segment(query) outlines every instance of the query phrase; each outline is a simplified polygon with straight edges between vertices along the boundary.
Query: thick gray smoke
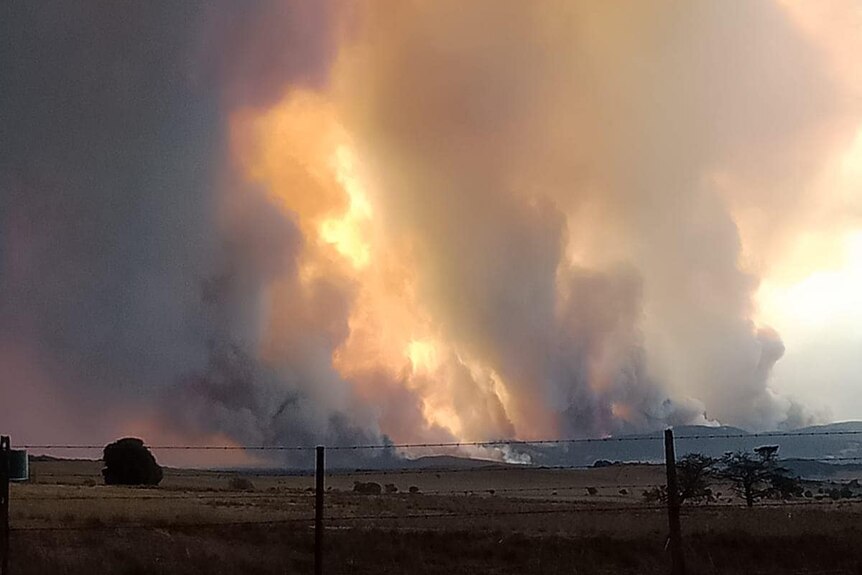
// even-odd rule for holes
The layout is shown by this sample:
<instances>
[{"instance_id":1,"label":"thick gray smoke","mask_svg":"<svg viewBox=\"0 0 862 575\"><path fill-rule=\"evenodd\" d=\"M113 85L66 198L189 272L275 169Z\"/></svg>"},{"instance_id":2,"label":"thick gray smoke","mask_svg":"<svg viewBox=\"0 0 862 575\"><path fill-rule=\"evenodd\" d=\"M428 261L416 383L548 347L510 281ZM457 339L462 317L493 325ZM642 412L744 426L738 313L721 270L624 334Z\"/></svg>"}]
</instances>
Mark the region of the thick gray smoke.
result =
<instances>
[{"instance_id":1,"label":"thick gray smoke","mask_svg":"<svg viewBox=\"0 0 862 575\"><path fill-rule=\"evenodd\" d=\"M491 401L462 363L454 389L469 433L582 435L640 430L707 419L758 429L808 422L806 410L770 390L770 371L784 351L778 333L754 325L752 299L759 279L742 266L742 246L730 204L742 203L774 216L776 230L803 202L795 189L811 178L833 147L820 136L839 121L860 118L836 94L822 61L777 5L769 2L458 2L365 4L341 33L338 2L180 2L5 3L0 19L0 365L3 376L0 420L18 442L103 441L131 428L194 441L223 436L244 444L378 443L382 426L404 431L423 417L418 393L390 373L369 369L349 383L333 366L333 355L351 334L348 321L359 290L354 278L329 275L300 286L298 258L307 241L299 221L236 172L225 149L228 114L239 108L265 108L300 87L330 96L379 184L369 191L381 235L415 250L418 297L451 347L491 369L507 384L510 402ZM337 90L329 84L339 47L347 51ZM447 430L430 426L405 437L450 438ZM375 406L355 395L363 387L385 391ZM260 362L263 328L279 332ZM270 315L271 290L278 290L279 315Z\"/></svg>"},{"instance_id":2,"label":"thick gray smoke","mask_svg":"<svg viewBox=\"0 0 862 575\"><path fill-rule=\"evenodd\" d=\"M370 145L381 181L378 199L393 238L417 245L423 295L446 334L459 348L491 365L512 388L517 421L541 422L565 406L559 427L572 433L595 433L697 419L699 410L709 419L756 429L805 424L804 410L770 390L769 375L783 348L777 333L754 326L752 300L759 279L744 269L740 235L730 209L737 202L771 214L777 231L832 148L821 134L853 114L824 71L826 66L779 5L768 2L492 2L371 9L368 36L350 81L374 88L349 92L350 122Z\"/></svg>"},{"instance_id":3,"label":"thick gray smoke","mask_svg":"<svg viewBox=\"0 0 862 575\"><path fill-rule=\"evenodd\" d=\"M273 274L290 274L301 238L294 224L253 189L241 190L224 167L224 131L228 107L264 105L294 86L322 87L334 46L328 35L329 3L269 2L109 2L40 4L6 3L0 22L3 45L0 49L0 133L0 364L4 373L0 420L17 442L102 441L123 430L141 430L157 443L160 427L190 439L217 432L244 443L380 440L367 421L360 432L347 412L349 398L340 407L306 392L320 379L318 362L338 345L316 326L304 325L304 343L275 371L250 361L248 349L255 344L261 291ZM232 210L224 210L224 195L241 198ZM347 296L334 287L329 297L334 303Z\"/></svg>"}]
</instances>

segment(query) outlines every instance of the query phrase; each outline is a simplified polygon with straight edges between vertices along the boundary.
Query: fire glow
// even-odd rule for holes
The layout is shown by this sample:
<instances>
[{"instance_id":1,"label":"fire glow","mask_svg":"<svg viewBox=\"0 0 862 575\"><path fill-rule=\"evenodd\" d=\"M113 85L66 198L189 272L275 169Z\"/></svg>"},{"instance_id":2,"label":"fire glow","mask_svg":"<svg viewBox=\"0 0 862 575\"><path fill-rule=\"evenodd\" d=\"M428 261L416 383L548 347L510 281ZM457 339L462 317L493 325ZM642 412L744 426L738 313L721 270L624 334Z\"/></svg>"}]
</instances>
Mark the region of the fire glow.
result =
<instances>
[{"instance_id":1,"label":"fire glow","mask_svg":"<svg viewBox=\"0 0 862 575\"><path fill-rule=\"evenodd\" d=\"M776 349L783 349L775 332L755 326L753 294L743 269L664 270L664 261L632 283L608 261L660 257L665 239L653 231L634 233L643 214L621 211L618 202L639 202L618 175L633 169L656 187L671 186L695 173L702 158L692 157L656 173L643 170L640 157L612 159L612 172L587 184L575 204L539 172L567 174L571 161L563 157L546 166L527 149L509 166L493 166L482 155L499 143L485 142L483 119L448 130L439 142L434 129L403 143L403 149L382 150L380 142L419 130L439 112L454 113L458 101L469 106L487 97L454 79L440 87L426 77L428 95L440 89L441 103L429 98L427 110L389 108L379 120L392 127L369 132L365 97L385 100L385 90L370 97L352 84L360 77L368 84L389 82L387 63L376 62L377 49L397 54L398 33L384 41L376 37L367 44L346 42L331 72L330 91L291 90L281 101L267 108L236 111L231 122L232 153L246 180L259 186L304 234L299 266L305 280L351 286L346 333L332 354L331 363L356 397L374 408L382 432L400 440L436 436L464 439L505 436L528 437L565 434L570 427L598 435L651 426L650 421L706 422L704 410L728 419L729 407L722 407L715 376L704 377L714 349L738 345L737 371L748 371L758 414L739 418L751 425L776 425L784 416L767 381ZM566 244L542 272L554 275L552 294L526 291L501 298L554 298L549 318L527 320L560 324L553 328L525 325L528 340L520 365L507 365L511 335L494 334L499 342L484 342L481 326L460 323L448 313L485 313L481 310L460 310L458 290L476 287L444 277L452 263L437 245L427 244L460 232L454 221L466 219L474 251L486 258L507 258L509 254L495 253L497 237L483 237L481 216L473 223L458 210L500 210L445 188L467 184L482 187L484 179L495 180L501 207L523 212L512 216L514 225L553 227L556 216L566 220L556 240ZM662 317L683 300L652 300L652 283L668 281L663 276L691 276L690 321L715 322L717 309L725 308L725 325L708 327L738 340L722 342L701 334L699 357L684 352L687 328ZM742 215L720 213L707 199L692 204L686 216L716 229L695 232L735 258L740 240L720 229L722 219L743 218L747 208L727 189L743 185L728 166L715 188ZM421 421L406 421L390 411L404 406L389 399L395 389L411 397ZM448 10L440 8L429 19L405 20L404 28L443 25ZM517 111L539 124L568 109L533 109ZM540 13L535 34L550 35L558 50L565 41ZM367 25L389 26L402 15L385 15L370 8ZM530 86L536 94L567 93L568 85ZM617 242L597 242L600 223L620 235ZM503 150L515 139L537 137L533 131L500 136ZM652 203L678 209L671 195L657 194ZM655 244L660 255L637 255L640 245ZM465 292L465 305L483 307L487 302ZM648 282L646 301L638 301L637 281ZM577 414L590 414L588 423L564 423ZM580 161L605 169L587 150ZM683 388L673 382L701 380L700 388ZM441 195L412 189L439 184ZM602 16L586 9L585 16L612 27ZM421 154L441 156L423 167ZM411 46L422 59L427 46ZM541 349L545 346L571 346L570 350ZM415 234L411 227L417 222L427 228ZM529 242L541 236L528 228ZM755 422L768 411L770 422ZM278 329L264 325L263 331L272 334ZM400 156L395 164L380 158ZM541 138L554 139L553 129Z\"/></svg>"}]
</instances>

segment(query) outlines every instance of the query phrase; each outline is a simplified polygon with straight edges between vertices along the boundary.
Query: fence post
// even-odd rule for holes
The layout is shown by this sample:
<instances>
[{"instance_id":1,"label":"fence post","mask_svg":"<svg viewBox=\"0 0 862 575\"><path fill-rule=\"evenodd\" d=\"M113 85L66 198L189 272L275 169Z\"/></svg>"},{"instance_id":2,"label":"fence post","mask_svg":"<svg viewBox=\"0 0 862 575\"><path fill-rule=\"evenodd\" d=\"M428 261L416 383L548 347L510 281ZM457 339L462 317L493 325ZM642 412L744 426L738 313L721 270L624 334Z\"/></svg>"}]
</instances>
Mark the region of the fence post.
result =
<instances>
[{"instance_id":1,"label":"fence post","mask_svg":"<svg viewBox=\"0 0 862 575\"><path fill-rule=\"evenodd\" d=\"M323 575L323 532L324 528L323 524L324 502L324 479L325 467L324 463L325 449L323 446L317 446L316 451L316 472L315 476L316 480L315 497L315 575Z\"/></svg>"},{"instance_id":2,"label":"fence post","mask_svg":"<svg viewBox=\"0 0 862 575\"><path fill-rule=\"evenodd\" d=\"M665 452L667 483L668 518L669 524L669 542L672 564L671 575L685 575L685 570L681 535L679 491L677 481L673 430L668 428L665 432Z\"/></svg>"},{"instance_id":3,"label":"fence post","mask_svg":"<svg viewBox=\"0 0 862 575\"><path fill-rule=\"evenodd\" d=\"M11 449L9 436L2 436L0 439L0 575L9 575L9 541L10 537L9 516L9 487L10 465L10 451Z\"/></svg>"}]
</instances>

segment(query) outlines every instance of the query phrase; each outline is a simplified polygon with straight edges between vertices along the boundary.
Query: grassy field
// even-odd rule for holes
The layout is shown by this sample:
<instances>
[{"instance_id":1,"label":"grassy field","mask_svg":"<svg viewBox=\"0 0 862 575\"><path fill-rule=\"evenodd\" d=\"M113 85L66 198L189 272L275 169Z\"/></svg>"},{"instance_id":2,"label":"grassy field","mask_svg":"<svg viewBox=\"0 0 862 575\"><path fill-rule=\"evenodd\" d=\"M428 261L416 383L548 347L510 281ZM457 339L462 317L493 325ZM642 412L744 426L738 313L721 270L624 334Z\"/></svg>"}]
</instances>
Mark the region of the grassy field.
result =
<instances>
[{"instance_id":1,"label":"grassy field","mask_svg":"<svg viewBox=\"0 0 862 575\"><path fill-rule=\"evenodd\" d=\"M338 474L327 478L326 511L326 573L365 574L394 573L508 573L668 573L665 511L646 506L640 494L647 486L662 483L661 467L628 465L586 470L536 470L501 468L380 474ZM12 570L16 574L151 573L311 573L313 557L313 477L246 474L253 486L240 491L237 474L169 469L159 489L101 486L98 461L33 462L31 483L12 486ZM684 508L682 520L689 573L835 573L862 574L862 502L805 501L743 509L725 495L718 506ZM399 492L380 495L362 495L351 492L355 480L394 484ZM420 493L406 493L414 485Z\"/></svg>"}]
</instances>

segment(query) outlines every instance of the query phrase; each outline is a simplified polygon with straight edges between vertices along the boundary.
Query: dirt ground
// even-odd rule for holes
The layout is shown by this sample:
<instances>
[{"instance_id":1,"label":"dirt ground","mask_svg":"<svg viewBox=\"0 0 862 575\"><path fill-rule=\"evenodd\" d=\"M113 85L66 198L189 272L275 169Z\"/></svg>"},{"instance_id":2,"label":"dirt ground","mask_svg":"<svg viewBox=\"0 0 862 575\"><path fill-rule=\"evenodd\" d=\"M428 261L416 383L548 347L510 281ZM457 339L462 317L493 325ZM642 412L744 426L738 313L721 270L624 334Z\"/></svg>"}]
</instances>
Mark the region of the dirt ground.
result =
<instances>
[{"instance_id":1,"label":"dirt ground","mask_svg":"<svg viewBox=\"0 0 862 575\"><path fill-rule=\"evenodd\" d=\"M342 473L327 477L325 551L327 573L375 574L384 573L506 573L667 573L670 565L666 550L666 510L643 503L642 490L662 482L661 467L627 465L585 470L477 469L348 474ZM125 488L100 485L99 462L33 462L31 483L12 486L12 571L17 574L150 573L311 573L313 561L313 476L243 474L253 484L237 490L236 473L169 470L159 488ZM717 505L684 507L682 515L685 550L690 574L829 573L862 574L862 502L806 499L780 504L772 501L747 510L725 495ZM351 491L356 480L396 485L398 493L360 495Z\"/></svg>"}]
</instances>

